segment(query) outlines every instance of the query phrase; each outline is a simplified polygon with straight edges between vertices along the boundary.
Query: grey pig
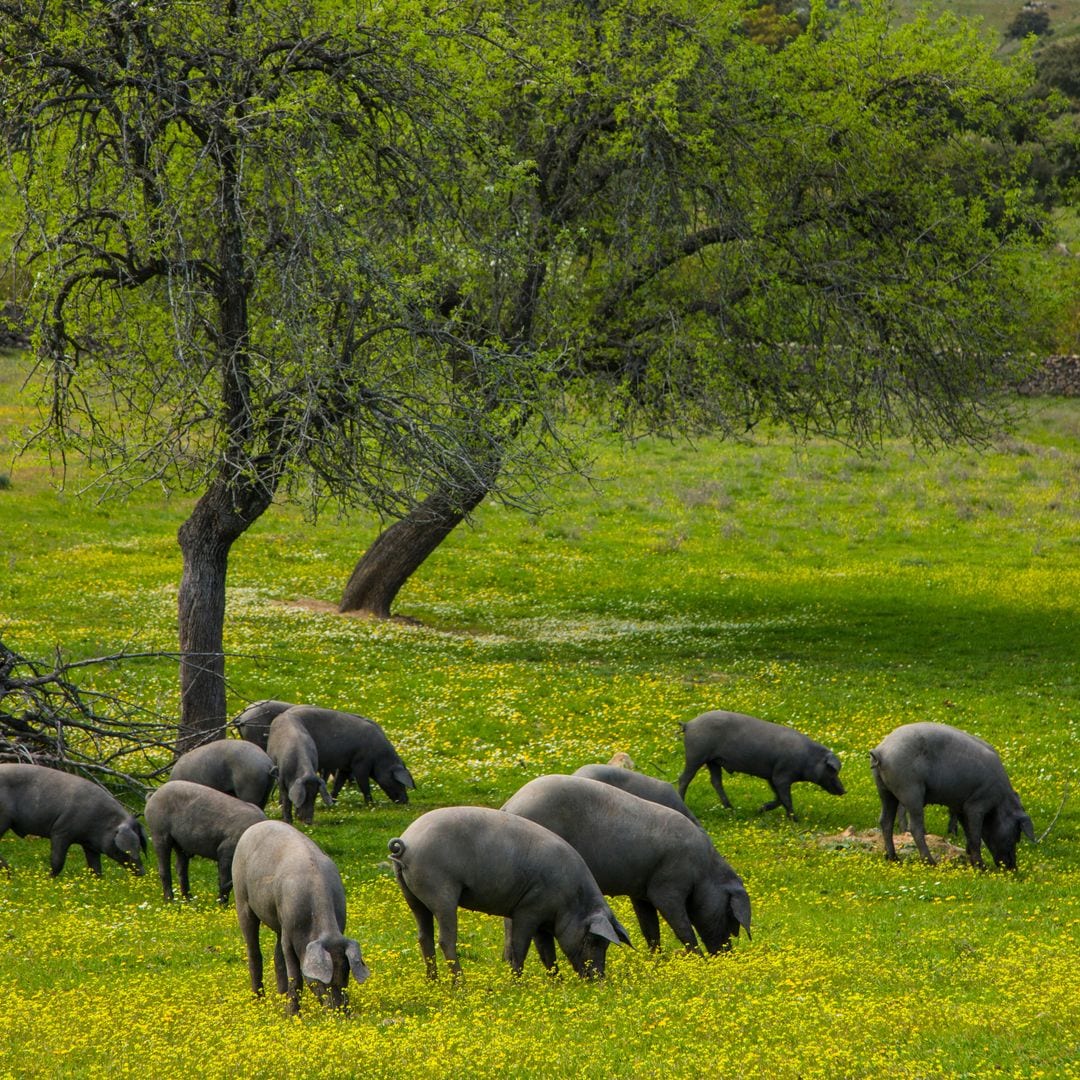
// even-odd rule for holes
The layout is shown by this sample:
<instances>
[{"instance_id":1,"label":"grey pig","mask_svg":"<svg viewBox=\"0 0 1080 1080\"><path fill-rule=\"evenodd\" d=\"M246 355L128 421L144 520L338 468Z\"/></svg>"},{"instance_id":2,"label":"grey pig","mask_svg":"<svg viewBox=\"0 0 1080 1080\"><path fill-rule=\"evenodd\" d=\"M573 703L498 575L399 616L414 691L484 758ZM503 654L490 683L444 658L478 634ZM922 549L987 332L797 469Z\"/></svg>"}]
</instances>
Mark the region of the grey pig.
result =
<instances>
[{"instance_id":1,"label":"grey pig","mask_svg":"<svg viewBox=\"0 0 1080 1080\"><path fill-rule=\"evenodd\" d=\"M581 776L617 787L639 797L674 810L698 825L699 821L670 783L623 767L610 764L587 764L577 769L572 775Z\"/></svg>"},{"instance_id":2,"label":"grey pig","mask_svg":"<svg viewBox=\"0 0 1080 1080\"><path fill-rule=\"evenodd\" d=\"M335 776L331 794L336 797L348 779L353 778L360 788L367 803L372 803L370 780L374 780L392 801L403 804L408 802L408 790L416 787L413 778L379 724L363 716L314 706L298 705L288 710L287 715L300 721L314 740L321 774Z\"/></svg>"},{"instance_id":3,"label":"grey pig","mask_svg":"<svg viewBox=\"0 0 1080 1080\"><path fill-rule=\"evenodd\" d=\"M30 764L0 764L0 837L10 828L21 838L30 835L51 838L50 869L54 878L63 870L68 850L73 843L83 848L88 868L97 876L102 875L101 855L105 855L141 876L144 872L140 852L146 851L146 834L136 817L111 795L92 781L54 769ZM0 857L0 866L7 867L7 862Z\"/></svg>"},{"instance_id":4,"label":"grey pig","mask_svg":"<svg viewBox=\"0 0 1080 1080\"><path fill-rule=\"evenodd\" d=\"M250 825L237 842L232 869L238 920L246 946L252 991L263 994L263 962L259 942L260 923L269 926L277 936L274 959L278 993L288 994L288 1011L295 1014L299 1009L299 994L305 978L322 999L328 994L334 1008L346 1003L345 991L350 975L360 984L370 975L356 940L344 936L346 921L345 893L337 866L314 842L287 823L267 820Z\"/></svg>"},{"instance_id":5,"label":"grey pig","mask_svg":"<svg viewBox=\"0 0 1080 1080\"><path fill-rule=\"evenodd\" d=\"M252 743L236 739L220 739L195 748L176 760L170 774L170 779L189 781L207 786L264 809L277 775L277 768L267 753Z\"/></svg>"},{"instance_id":6,"label":"grey pig","mask_svg":"<svg viewBox=\"0 0 1080 1080\"><path fill-rule=\"evenodd\" d=\"M707 712L684 724L685 767L678 781L678 794L684 798L689 784L702 765L707 765L712 784L724 808L732 806L723 787L722 775L725 768L729 773L743 773L766 779L776 797L760 807L761 813L783 806L788 817L795 820L790 791L792 783L803 781L815 783L831 794L842 797L846 791L838 776L842 764L832 751L792 728L768 722L752 716L728 711Z\"/></svg>"},{"instance_id":7,"label":"grey pig","mask_svg":"<svg viewBox=\"0 0 1080 1080\"><path fill-rule=\"evenodd\" d=\"M191 855L216 860L218 868L219 902L226 903L232 888L232 861L237 842L247 828L267 817L257 806L207 786L185 780L170 780L153 792L146 803L145 816L157 858L159 876L165 900L173 900L171 857L175 850L181 897L190 898L188 869Z\"/></svg>"},{"instance_id":8,"label":"grey pig","mask_svg":"<svg viewBox=\"0 0 1080 1080\"><path fill-rule=\"evenodd\" d=\"M630 940L605 900L581 856L564 840L531 821L488 808L460 806L432 810L422 815L388 845L398 884L417 922L420 949L430 978L436 978L434 921L439 923L439 945L454 977L461 971L457 950L458 907L513 919L513 932L504 956L515 973L520 973L531 941L535 941L542 964L551 971L556 965L555 941L580 977L603 976L608 945Z\"/></svg>"},{"instance_id":9,"label":"grey pig","mask_svg":"<svg viewBox=\"0 0 1080 1080\"><path fill-rule=\"evenodd\" d=\"M1016 869L1016 849L1021 833L1034 842L1034 826L1011 785L998 753L983 740L945 724L922 722L899 726L870 752L871 768L882 805L880 821L887 859L897 859L892 833L898 804L907 808L912 835L920 854L929 864L935 862L925 841L924 805L942 804L959 817L967 839L966 850L972 866L983 868L981 847L984 840L998 866Z\"/></svg>"},{"instance_id":10,"label":"grey pig","mask_svg":"<svg viewBox=\"0 0 1080 1080\"><path fill-rule=\"evenodd\" d=\"M271 724L267 748L268 754L278 769L278 783L283 821L291 824L293 807L302 822L312 824L316 794L321 794L325 805L332 806L333 801L319 772L319 761L314 741L300 720L286 712L274 718Z\"/></svg>"},{"instance_id":11,"label":"grey pig","mask_svg":"<svg viewBox=\"0 0 1080 1080\"><path fill-rule=\"evenodd\" d=\"M699 950L695 929L710 955L730 947L730 939L743 928L750 932L750 902L742 881L717 851L704 830L673 810L614 787L582 776L546 775L528 782L504 804L501 810L533 820L566 840L584 859L602 892L609 896L629 895L647 944L655 951L660 945L659 912L689 952Z\"/></svg>"},{"instance_id":12,"label":"grey pig","mask_svg":"<svg viewBox=\"0 0 1080 1080\"><path fill-rule=\"evenodd\" d=\"M901 833L909 831L908 824L908 816L904 805L899 805L896 821L896 827ZM956 812L950 811L948 820L947 831L948 835L955 835L958 829L959 819ZM979 739L983 744L996 754L998 752L985 740ZM973 738L979 738L976 736L970 736Z\"/></svg>"},{"instance_id":13,"label":"grey pig","mask_svg":"<svg viewBox=\"0 0 1080 1080\"><path fill-rule=\"evenodd\" d=\"M268 699L251 704L233 719L232 724L236 726L243 740L256 745L261 749L266 750L270 724L277 715L293 707L292 703Z\"/></svg>"}]
</instances>

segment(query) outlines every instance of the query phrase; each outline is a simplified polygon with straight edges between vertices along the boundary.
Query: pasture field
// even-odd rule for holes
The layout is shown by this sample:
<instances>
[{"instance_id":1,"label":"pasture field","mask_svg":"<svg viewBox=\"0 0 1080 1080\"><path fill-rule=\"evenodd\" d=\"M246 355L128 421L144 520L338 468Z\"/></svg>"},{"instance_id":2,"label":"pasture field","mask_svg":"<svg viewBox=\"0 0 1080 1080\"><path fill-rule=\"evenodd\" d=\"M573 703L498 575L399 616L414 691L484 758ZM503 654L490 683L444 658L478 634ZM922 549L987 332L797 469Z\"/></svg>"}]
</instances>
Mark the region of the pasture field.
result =
<instances>
[{"instance_id":1,"label":"pasture field","mask_svg":"<svg viewBox=\"0 0 1080 1080\"><path fill-rule=\"evenodd\" d=\"M76 848L61 879L47 877L47 842L4 836L0 850L14 870L0 879L0 1076L348 1077L1078 1077L1080 1062L1080 401L1036 400L1013 432L986 449L921 455L899 439L868 458L836 445L760 435L746 444L599 441L594 484L567 483L550 514L534 519L492 504L442 546L400 597L399 612L415 621L377 623L336 615L333 605L354 561L376 530L373 520L303 522L291 509L275 508L233 549L227 619L231 705L271 696L361 711L382 723L420 784L409 806L365 805L354 787L330 810L319 806L310 833L339 864L347 891L350 925L373 972L344 1015L327 1012L306 994L299 1018L288 1018L277 995L252 999L234 910L215 904L215 867L193 861L194 902L165 904L151 863L141 880L107 862L102 880L91 879ZM502 962L500 920L462 913L463 984L425 981L411 918L393 882L385 847L421 811L449 804L499 805L527 778L628 752L641 770L674 780L682 766L678 724L709 708L732 708L796 726L838 752L849 794L838 799L805 784L793 790L798 822L756 812L769 795L763 781L734 775L727 787L736 808L723 811L702 772L687 799L749 889L754 938L711 960L682 954L668 929L662 954L613 947L604 983L544 975L533 953L517 981ZM58 644L74 657L173 648L180 559L174 535L190 504L147 491L115 504L52 486L46 460L26 457L0 489L0 637L20 654L46 658ZM1072 791L1046 839L1020 847L1018 872L977 872L960 862L889 864L859 841L879 815L866 752L896 725L921 719L954 723L995 743L1040 834ZM176 715L176 668L163 659L87 671L87 685L110 689L165 715ZM8 471L15 432L31 419L20 393L20 359L0 357L0 474ZM629 904L615 900L616 912L640 942ZM934 833L946 824L940 808L927 815Z\"/></svg>"},{"instance_id":2,"label":"pasture field","mask_svg":"<svg viewBox=\"0 0 1080 1080\"><path fill-rule=\"evenodd\" d=\"M1014 52L1019 43L1014 39L1005 43L1002 35L1025 5L1023 0L928 0L897 0L896 7L901 16L910 18L925 7L934 14L950 13L959 17L981 23L986 37L993 43L1003 44L1002 52ZM1049 0L1043 6L1050 18L1050 34L1040 39L1040 44L1052 43L1068 38L1080 31L1080 0Z\"/></svg>"}]
</instances>

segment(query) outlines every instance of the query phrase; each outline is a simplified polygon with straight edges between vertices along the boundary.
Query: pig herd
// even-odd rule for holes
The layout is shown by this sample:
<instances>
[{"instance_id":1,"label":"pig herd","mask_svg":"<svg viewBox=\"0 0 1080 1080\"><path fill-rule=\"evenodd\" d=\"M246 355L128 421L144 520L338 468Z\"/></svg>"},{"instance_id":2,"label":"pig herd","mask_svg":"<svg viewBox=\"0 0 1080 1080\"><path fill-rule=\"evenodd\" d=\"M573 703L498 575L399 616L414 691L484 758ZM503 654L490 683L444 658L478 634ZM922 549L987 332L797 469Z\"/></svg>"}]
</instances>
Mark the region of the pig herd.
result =
<instances>
[{"instance_id":1,"label":"pig herd","mask_svg":"<svg viewBox=\"0 0 1080 1080\"><path fill-rule=\"evenodd\" d=\"M713 710L683 725L685 766L676 786L618 765L585 765L572 775L544 775L527 782L498 810L474 806L443 807L423 814L387 845L397 883L416 923L420 948L429 976L437 977L436 941L452 974L458 977L457 922L460 907L504 918L504 959L519 973L531 944L548 970L556 967L556 944L579 976L603 976L608 945L631 942L605 898L627 896L647 947L659 949L661 918L689 951L719 952L752 923L747 890L683 800L690 782L704 765L723 807L730 807L722 772L747 774L766 780L774 796L761 811L782 807L794 819L791 785L808 781L837 796L845 794L836 753L793 729L738 713ZM335 710L268 700L249 707L234 722L243 738L215 741L184 754L146 802L145 815L165 899L173 899L173 858L182 897L189 898L188 860L195 855L217 862L219 901L234 899L254 993L264 989L259 927L268 926L276 936L274 962L277 988L295 1013L304 983L333 1005L343 1004L349 979L362 983L369 973L356 940L345 936L346 898L337 866L291 819L311 824L318 797L330 806L351 779L370 803L372 780L395 802L406 803L415 781L379 724L364 717ZM896 859L893 831L898 813L905 814L922 858L933 861L925 840L924 806L943 804L964 829L970 863L981 868L984 842L998 866L1014 869L1020 835L1034 840L1034 830L995 750L982 740L945 724L917 723L895 728L869 755L880 798L886 858ZM34 764L0 764L0 831L50 838L52 875L60 874L71 844L82 846L90 870L100 875L102 854L142 874L148 835L136 817L91 780ZM276 783L282 820L269 820L263 810Z\"/></svg>"}]
</instances>

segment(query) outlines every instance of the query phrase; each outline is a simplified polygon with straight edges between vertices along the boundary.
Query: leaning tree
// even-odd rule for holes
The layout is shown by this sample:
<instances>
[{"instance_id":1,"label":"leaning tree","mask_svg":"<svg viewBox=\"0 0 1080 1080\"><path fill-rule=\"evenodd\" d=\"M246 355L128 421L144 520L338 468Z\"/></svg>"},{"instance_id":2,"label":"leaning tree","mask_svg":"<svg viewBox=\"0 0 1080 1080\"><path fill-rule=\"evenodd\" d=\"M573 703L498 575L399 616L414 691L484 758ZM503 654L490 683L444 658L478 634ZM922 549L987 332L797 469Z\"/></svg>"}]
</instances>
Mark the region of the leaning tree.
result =
<instances>
[{"instance_id":1,"label":"leaning tree","mask_svg":"<svg viewBox=\"0 0 1080 1080\"><path fill-rule=\"evenodd\" d=\"M471 484L505 427L542 432L544 373L496 339L457 336L423 263L426 220L452 221L453 170L470 169L458 182L492 182L456 149L470 133L467 104L434 63L456 35L469 34L482 49L465 9L429 16L423 4L401 3L390 12L347 15L336 3L261 0L145 4L129 0L5 0L0 3L0 108L12 173L26 212L18 253L28 267L43 421L38 435L62 458L75 451L94 460L102 483L117 489L150 481L199 496L178 533L183 565L178 602L181 700L180 747L221 733L226 715L223 644L227 567L231 546L277 498L302 498L313 511L327 497L400 516L431 492Z\"/></svg>"},{"instance_id":2,"label":"leaning tree","mask_svg":"<svg viewBox=\"0 0 1080 1080\"><path fill-rule=\"evenodd\" d=\"M736 433L768 420L862 445L900 430L926 443L982 439L999 425L1018 354L1027 356L1034 265L1030 259L1038 221L1022 156L1000 150L1037 133L1026 64L1001 64L970 27L954 20L896 23L884 4L831 15L817 8L807 32L778 52L747 39L733 8L671 0L504 4L486 31L515 63L481 71L490 103L481 145L499 145L521 179L497 198L473 198L454 227L441 229L442 257L435 260L447 316L461 340L504 340L521 356L558 356L561 379L617 427ZM383 531L356 565L340 606L384 616L408 576L492 490L517 430L506 424L497 443L486 442L466 484L431 489L425 501ZM480 257L508 237L497 258Z\"/></svg>"}]
</instances>

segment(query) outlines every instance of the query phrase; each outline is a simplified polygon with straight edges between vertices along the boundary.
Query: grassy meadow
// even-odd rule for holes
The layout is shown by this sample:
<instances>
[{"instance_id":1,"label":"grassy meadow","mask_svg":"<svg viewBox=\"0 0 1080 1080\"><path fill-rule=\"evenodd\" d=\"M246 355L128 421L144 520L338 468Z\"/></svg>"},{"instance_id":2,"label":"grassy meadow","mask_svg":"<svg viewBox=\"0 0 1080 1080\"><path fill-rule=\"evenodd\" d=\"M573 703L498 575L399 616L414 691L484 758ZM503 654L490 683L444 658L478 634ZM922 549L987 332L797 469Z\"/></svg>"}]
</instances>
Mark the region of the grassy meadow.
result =
<instances>
[{"instance_id":1,"label":"grassy meadow","mask_svg":"<svg viewBox=\"0 0 1080 1080\"><path fill-rule=\"evenodd\" d=\"M1025 0L896 0L896 7L903 17L910 17L924 8L935 14L949 13L962 18L980 23L987 38L994 43L1001 43L1006 53L1015 51L1019 43L1016 39L1004 41L1004 33L1025 5ZM1043 5L1050 18L1050 34L1043 37L1040 44L1047 44L1066 39L1080 32L1080 0L1049 0Z\"/></svg>"},{"instance_id":2,"label":"grassy meadow","mask_svg":"<svg viewBox=\"0 0 1080 1080\"><path fill-rule=\"evenodd\" d=\"M436 553L398 600L402 621L378 623L336 615L334 606L350 568L377 528L372 520L305 522L289 508L275 508L233 549L227 619L231 705L271 696L361 711L382 723L420 784L410 806L365 805L354 787L331 810L319 806L310 833L337 862L347 888L349 927L373 972L344 1015L325 1011L307 994L299 1018L288 1018L277 995L252 999L234 910L215 904L216 868L194 860L192 903L164 903L152 865L140 880L107 861L103 880L90 877L76 848L61 879L48 878L46 840L0 839L13 874L0 877L0 1076L801 1077L1080 1076L1080 401L1032 400L1016 430L985 450L921 455L900 440L865 458L837 445L761 436L746 444L600 441L593 484L569 482L542 518L490 505ZM628 752L641 770L673 780L683 764L677 723L710 708L731 708L795 726L837 750L848 795L838 799L806 784L794 788L797 823L755 811L770 796L764 781L735 775L726 786L736 808L722 810L703 771L687 799L750 891L754 938L711 960L682 954L668 929L662 954L613 947L603 984L545 975L533 953L519 981L502 962L500 920L462 913L463 984L425 981L413 924L387 864L386 844L422 811L449 804L499 805L527 778ZM81 494L78 470L60 492L44 458L31 454L0 485L0 637L27 657L174 649L179 553L174 536L190 504L146 491L114 504ZM921 719L954 723L995 743L1040 834L1072 793L1043 843L1021 845L1018 872L976 872L962 862L888 864L861 841L879 815L866 752L896 725ZM161 659L89 671L86 684L111 689L166 715L176 715L176 667ZM8 474L16 433L33 418L21 394L21 360L0 357L0 474ZM618 915L640 942L629 904L615 900ZM945 830L941 808L927 814L933 832Z\"/></svg>"}]
</instances>

